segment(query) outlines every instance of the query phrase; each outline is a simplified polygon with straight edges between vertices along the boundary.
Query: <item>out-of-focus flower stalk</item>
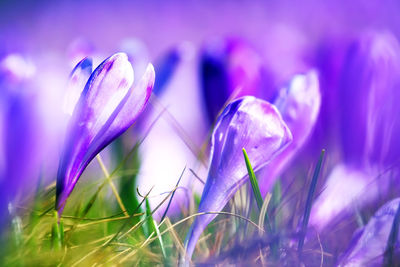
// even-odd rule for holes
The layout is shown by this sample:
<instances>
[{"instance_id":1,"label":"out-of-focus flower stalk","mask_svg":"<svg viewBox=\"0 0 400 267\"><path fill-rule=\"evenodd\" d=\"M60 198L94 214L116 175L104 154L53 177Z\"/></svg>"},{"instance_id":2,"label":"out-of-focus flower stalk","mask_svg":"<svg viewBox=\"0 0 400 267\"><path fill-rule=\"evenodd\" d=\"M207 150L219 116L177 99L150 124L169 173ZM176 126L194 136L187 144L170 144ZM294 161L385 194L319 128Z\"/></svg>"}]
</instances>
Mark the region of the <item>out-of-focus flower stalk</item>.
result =
<instances>
[{"instance_id":1,"label":"out-of-focus flower stalk","mask_svg":"<svg viewBox=\"0 0 400 267\"><path fill-rule=\"evenodd\" d=\"M0 232L9 219L8 208L9 204L13 206L18 195L23 195L38 181L42 156L41 147L42 143L41 130L41 124L37 108L36 94L31 80L36 66L21 55L17 54L11 54L0 60Z\"/></svg>"}]
</instances>

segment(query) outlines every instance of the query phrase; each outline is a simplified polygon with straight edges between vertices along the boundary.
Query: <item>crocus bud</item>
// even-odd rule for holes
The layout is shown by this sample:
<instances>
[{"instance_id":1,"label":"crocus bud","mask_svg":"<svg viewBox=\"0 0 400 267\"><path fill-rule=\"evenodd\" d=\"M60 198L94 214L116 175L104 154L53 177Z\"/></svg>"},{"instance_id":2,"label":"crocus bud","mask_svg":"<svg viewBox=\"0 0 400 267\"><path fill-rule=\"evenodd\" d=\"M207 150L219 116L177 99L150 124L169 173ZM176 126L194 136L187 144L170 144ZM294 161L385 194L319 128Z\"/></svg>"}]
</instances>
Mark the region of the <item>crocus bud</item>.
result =
<instances>
[{"instance_id":1,"label":"crocus bud","mask_svg":"<svg viewBox=\"0 0 400 267\"><path fill-rule=\"evenodd\" d=\"M289 129L274 106L267 102L256 98L248 96L237 100L228 105L218 119L217 123L213 132L211 143L211 162L209 167L208 176L203 192L199 206L198 212L216 212L221 211L234 194L247 180L248 174L242 152L242 148L246 149L251 163L255 171L267 164L287 146L292 141L292 136ZM216 216L216 214L207 214L196 218L187 236L186 243L187 254L190 259L198 239L205 228Z\"/></svg>"},{"instance_id":2,"label":"crocus bud","mask_svg":"<svg viewBox=\"0 0 400 267\"><path fill-rule=\"evenodd\" d=\"M69 126L62 156L60 162L57 179L56 208L61 215L67 199L74 187L83 171L94 157L106 146L119 136L133 124L146 105L150 96L154 83L155 76L153 67L150 63L140 82L135 86L131 88L133 81L133 70L126 55L121 52L110 57L100 64L91 75L87 83L73 112Z\"/></svg>"},{"instance_id":3,"label":"crocus bud","mask_svg":"<svg viewBox=\"0 0 400 267\"><path fill-rule=\"evenodd\" d=\"M265 78L265 71L262 64L262 60L258 53L245 42L239 39L229 39L225 40L218 40L208 43L204 48L201 57L201 72L202 90L209 122L213 123L216 117L230 97L236 98L241 96L250 95L258 97L263 97L262 92L267 90L264 88Z\"/></svg>"},{"instance_id":4,"label":"crocus bud","mask_svg":"<svg viewBox=\"0 0 400 267\"><path fill-rule=\"evenodd\" d=\"M281 89L277 98L274 103L291 132L293 136L293 140L289 146L263 169L260 181L260 189L262 194L265 195L277 177L290 162L307 140L311 134L317 120L320 108L321 98L317 73L313 70L303 75L296 75L286 88Z\"/></svg>"},{"instance_id":5,"label":"crocus bud","mask_svg":"<svg viewBox=\"0 0 400 267\"><path fill-rule=\"evenodd\" d=\"M387 203L380 208L363 228L359 229L354 235L349 247L342 257L338 266L383 266L384 261L384 257L396 212L399 206L400 198L397 198ZM396 248L400 241L400 235L397 235Z\"/></svg>"},{"instance_id":6,"label":"crocus bud","mask_svg":"<svg viewBox=\"0 0 400 267\"><path fill-rule=\"evenodd\" d=\"M400 131L400 106L398 102L400 95L400 45L394 36L389 33L371 33L363 37L352 45L345 61L340 89L340 106L339 113L341 117L342 151L346 162L355 165L372 164L389 165L400 158L398 138Z\"/></svg>"}]
</instances>

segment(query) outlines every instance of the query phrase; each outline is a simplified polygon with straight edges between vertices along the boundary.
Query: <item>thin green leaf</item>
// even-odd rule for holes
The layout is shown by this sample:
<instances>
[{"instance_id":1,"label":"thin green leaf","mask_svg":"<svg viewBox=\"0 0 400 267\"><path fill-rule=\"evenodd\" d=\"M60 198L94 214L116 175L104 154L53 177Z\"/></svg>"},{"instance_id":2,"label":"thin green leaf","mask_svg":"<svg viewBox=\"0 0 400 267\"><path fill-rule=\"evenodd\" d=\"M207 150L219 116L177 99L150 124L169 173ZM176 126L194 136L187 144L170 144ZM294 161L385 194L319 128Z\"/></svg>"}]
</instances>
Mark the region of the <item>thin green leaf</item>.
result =
<instances>
[{"instance_id":1,"label":"thin green leaf","mask_svg":"<svg viewBox=\"0 0 400 267\"><path fill-rule=\"evenodd\" d=\"M165 250L165 248L162 237L160 234L160 232L158 226L156 222L153 218L150 206L148 199L147 197L146 199L146 213L149 217L147 223L148 221L149 228L151 232L151 233L155 233L157 235L158 239L162 252L164 259L166 259L167 258Z\"/></svg>"},{"instance_id":2,"label":"thin green leaf","mask_svg":"<svg viewBox=\"0 0 400 267\"><path fill-rule=\"evenodd\" d=\"M315 168L313 176L307 197L303 220L299 238L298 249L299 256L301 259L302 250L307 229L309 219L312 206L313 202L313 199L318 179L325 153L325 149L324 148L321 152L319 160Z\"/></svg>"},{"instance_id":3,"label":"thin green leaf","mask_svg":"<svg viewBox=\"0 0 400 267\"><path fill-rule=\"evenodd\" d=\"M243 150L243 154L245 159L246 165L248 172L250 180L254 195L256 199L257 205L259 209L260 210L261 210L263 203L263 198L262 198L258 183L258 182L253 169L250 162L246 151L244 147Z\"/></svg>"},{"instance_id":4,"label":"thin green leaf","mask_svg":"<svg viewBox=\"0 0 400 267\"><path fill-rule=\"evenodd\" d=\"M266 197L263 204L261 211L260 210L259 220L258 224L260 228L259 233L259 235L262 235L264 233L260 230L263 229L264 229L265 215L266 215L268 206L271 199L271 194L269 193L267 193Z\"/></svg>"},{"instance_id":5,"label":"thin green leaf","mask_svg":"<svg viewBox=\"0 0 400 267\"><path fill-rule=\"evenodd\" d=\"M174 190L168 203L167 207L164 212L163 216L162 216L160 221L163 221L167 214L167 210L168 211L173 198L175 194L175 190ZM181 180L186 169L186 166L185 166L179 178L175 187L176 188L178 188L178 186Z\"/></svg>"},{"instance_id":6,"label":"thin green leaf","mask_svg":"<svg viewBox=\"0 0 400 267\"><path fill-rule=\"evenodd\" d=\"M250 180L253 191L257 204L260 212L261 210L264 202L259 188L258 182L253 169L252 167L246 151L245 148L242 149L244 157ZM268 228L269 231L272 232L272 229L268 215L267 213L266 215L266 224Z\"/></svg>"}]
</instances>

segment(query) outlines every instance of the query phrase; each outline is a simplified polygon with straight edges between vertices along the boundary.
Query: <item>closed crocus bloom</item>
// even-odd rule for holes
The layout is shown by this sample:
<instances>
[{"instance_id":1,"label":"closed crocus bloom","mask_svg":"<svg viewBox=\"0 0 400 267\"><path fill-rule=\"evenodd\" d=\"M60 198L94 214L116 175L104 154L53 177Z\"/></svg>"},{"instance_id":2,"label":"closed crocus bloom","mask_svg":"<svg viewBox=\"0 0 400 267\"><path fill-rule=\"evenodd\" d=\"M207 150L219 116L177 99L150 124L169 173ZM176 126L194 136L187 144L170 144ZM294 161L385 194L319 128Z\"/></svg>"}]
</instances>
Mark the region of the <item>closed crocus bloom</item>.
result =
<instances>
[{"instance_id":1,"label":"closed crocus bloom","mask_svg":"<svg viewBox=\"0 0 400 267\"><path fill-rule=\"evenodd\" d=\"M204 47L201 56L201 74L202 90L210 124L214 122L216 117L230 97L236 98L241 96L250 95L258 97L263 97L262 93L265 89L266 76L260 55L245 42L239 39L231 39L219 40L207 43Z\"/></svg>"},{"instance_id":2,"label":"closed crocus bloom","mask_svg":"<svg viewBox=\"0 0 400 267\"><path fill-rule=\"evenodd\" d=\"M359 229L354 235L349 247L342 257L338 266L383 266L384 260L384 255L386 250L394 219L400 202L399 197L387 203L380 208L363 228ZM397 235L396 248L400 241L400 236Z\"/></svg>"},{"instance_id":3,"label":"closed crocus bloom","mask_svg":"<svg viewBox=\"0 0 400 267\"><path fill-rule=\"evenodd\" d=\"M108 58L95 69L88 80L74 109L68 129L62 157L60 161L57 180L56 204L56 208L61 214L68 197L72 191L80 176L89 163L100 151L131 126L142 111L147 103L151 93L154 83L155 76L153 67L150 63L140 82L135 86L131 87L133 80L133 70L126 55L122 53L118 53ZM86 75L85 71L80 70L82 75ZM75 70L79 71L79 67Z\"/></svg>"},{"instance_id":4,"label":"closed crocus bloom","mask_svg":"<svg viewBox=\"0 0 400 267\"><path fill-rule=\"evenodd\" d=\"M199 206L198 212L216 212L221 211L234 194L247 180L248 174L241 148L245 148L248 153L249 158L254 169L257 170L267 164L285 148L292 141L292 136L289 129L274 106L267 102L253 97L248 96L237 100L228 105L218 119L217 123L212 136L211 145L211 162L209 168L208 177L203 192ZM186 242L187 254L190 259L194 250L196 242L205 228L216 216L216 214L207 214L196 218L187 236Z\"/></svg>"},{"instance_id":5,"label":"closed crocus bloom","mask_svg":"<svg viewBox=\"0 0 400 267\"><path fill-rule=\"evenodd\" d=\"M289 85L285 88L281 89L277 98L274 103L291 132L293 136L293 140L288 147L263 169L260 181L260 189L263 195L269 190L277 177L290 162L307 140L311 134L317 120L320 108L321 97L317 73L313 70L305 74L294 76Z\"/></svg>"}]
</instances>

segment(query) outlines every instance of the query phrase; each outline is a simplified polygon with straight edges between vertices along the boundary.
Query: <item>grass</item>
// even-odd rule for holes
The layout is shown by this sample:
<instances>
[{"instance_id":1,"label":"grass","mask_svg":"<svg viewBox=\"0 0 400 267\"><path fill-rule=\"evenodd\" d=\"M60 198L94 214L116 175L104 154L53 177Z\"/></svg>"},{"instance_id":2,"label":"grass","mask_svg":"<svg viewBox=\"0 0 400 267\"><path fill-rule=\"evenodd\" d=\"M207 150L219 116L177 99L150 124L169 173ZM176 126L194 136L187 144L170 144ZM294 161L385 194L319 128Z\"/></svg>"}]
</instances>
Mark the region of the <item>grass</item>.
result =
<instances>
[{"instance_id":1,"label":"grass","mask_svg":"<svg viewBox=\"0 0 400 267\"><path fill-rule=\"evenodd\" d=\"M184 251L183 241L194 218L206 213L194 213L199 203L199 195L192 196L195 206L194 210L183 210L181 215L169 217L165 211L161 213L161 220L155 220L154 213L162 206L169 208L182 176L178 177L174 189L166 195L162 202L152 210L148 198L151 194L151 189L142 199L134 188L137 171L140 167L140 156L137 151L141 141L130 150L125 152L121 149L113 149L113 154L120 162L110 173L99 156L98 162L105 175L96 179L81 179L72 194L60 219L54 209L55 195L54 184L46 186L40 185L33 196L21 202L12 212L11 225L7 230L2 253L3 266L176 266ZM347 243L342 241L340 249L331 242L328 235L322 238L307 226L314 197L319 191L317 181L324 178L320 176L324 155L323 150L312 175L308 175L304 167L285 174L283 179L279 180L263 200L261 196L256 176L245 149L242 150L249 175L249 181L230 203L207 228L197 245L193 262L197 263L225 265L239 263L254 265L278 265L295 266L302 263L308 266L332 266L339 257L338 251L343 251ZM343 229L334 228L331 235ZM310 177L309 188L305 186ZM388 244L388 254L392 247ZM308 239L305 243L306 230ZM391 236L398 236L395 231Z\"/></svg>"}]
</instances>

